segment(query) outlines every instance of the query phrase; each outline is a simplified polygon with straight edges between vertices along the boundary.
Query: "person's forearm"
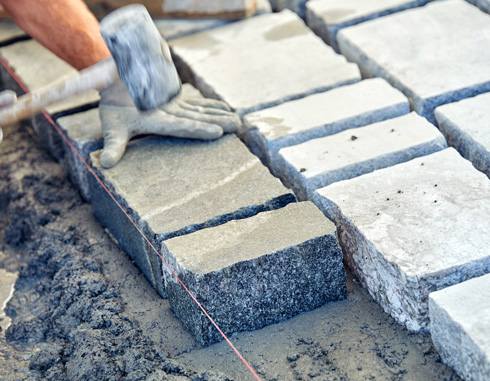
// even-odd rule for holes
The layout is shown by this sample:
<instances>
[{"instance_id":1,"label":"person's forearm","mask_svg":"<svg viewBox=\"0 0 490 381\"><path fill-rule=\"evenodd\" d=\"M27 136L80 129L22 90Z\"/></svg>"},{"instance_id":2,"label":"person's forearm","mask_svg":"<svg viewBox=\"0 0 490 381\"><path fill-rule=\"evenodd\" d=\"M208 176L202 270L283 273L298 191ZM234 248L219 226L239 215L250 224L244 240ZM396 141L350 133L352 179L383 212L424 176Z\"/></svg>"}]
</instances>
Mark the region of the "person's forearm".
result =
<instances>
[{"instance_id":1,"label":"person's forearm","mask_svg":"<svg viewBox=\"0 0 490 381\"><path fill-rule=\"evenodd\" d=\"M55 54L77 69L81 70L111 55L110 54L99 32L99 24L82 0L0 0L0 3L11 16L15 22L31 36Z\"/></svg>"}]
</instances>

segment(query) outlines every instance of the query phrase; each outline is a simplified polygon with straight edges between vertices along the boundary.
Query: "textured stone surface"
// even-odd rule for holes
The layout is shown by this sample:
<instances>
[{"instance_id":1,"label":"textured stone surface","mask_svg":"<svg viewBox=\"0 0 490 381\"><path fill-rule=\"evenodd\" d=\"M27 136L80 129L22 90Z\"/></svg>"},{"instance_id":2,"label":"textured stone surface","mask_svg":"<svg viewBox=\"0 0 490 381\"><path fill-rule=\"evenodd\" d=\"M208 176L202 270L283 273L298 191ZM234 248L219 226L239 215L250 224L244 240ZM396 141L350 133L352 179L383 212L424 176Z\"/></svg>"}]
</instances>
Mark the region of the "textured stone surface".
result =
<instances>
[{"instance_id":1,"label":"textured stone surface","mask_svg":"<svg viewBox=\"0 0 490 381\"><path fill-rule=\"evenodd\" d=\"M449 145L455 147L461 155L472 162L475 167L490 177L490 94L483 94L472 98L466 99L458 102L438 107L435 111L435 116L441 131L445 136Z\"/></svg>"},{"instance_id":2,"label":"textured stone surface","mask_svg":"<svg viewBox=\"0 0 490 381\"><path fill-rule=\"evenodd\" d=\"M87 163L89 162L90 153L98 150L103 147L103 141L101 124L99 116L98 109L91 109L91 110L64 117L58 119L57 123L65 133L71 144ZM90 201L89 178L91 175L86 167L73 149L63 139L64 153L64 163L67 168L70 179L80 192L85 201Z\"/></svg>"},{"instance_id":3,"label":"textured stone surface","mask_svg":"<svg viewBox=\"0 0 490 381\"><path fill-rule=\"evenodd\" d=\"M156 137L151 137L132 142L120 163L110 169L102 169L99 163L100 150L91 154L91 159L98 174L153 245L159 248L162 240L221 224L233 219L245 218L262 211L281 207L294 200L294 195L272 176L269 172L235 135L228 135L215 141L202 141ZM90 176L90 192L95 214L133 258L139 267L153 284L161 279L159 258L130 223L102 188ZM162 285L156 284L158 291L164 296Z\"/></svg>"},{"instance_id":4,"label":"textured stone surface","mask_svg":"<svg viewBox=\"0 0 490 381\"><path fill-rule=\"evenodd\" d=\"M429 293L490 272L490 254L488 250L490 243L490 180L459 155L456 150L449 148L440 152L352 179L332 184L317 191L317 202L328 216L336 222L345 262L367 288L376 301L399 322L411 330L425 329L428 325L428 297Z\"/></svg>"},{"instance_id":5,"label":"textured stone surface","mask_svg":"<svg viewBox=\"0 0 490 381\"><path fill-rule=\"evenodd\" d=\"M431 321L431 334L433 342L443 361L454 369L465 380L485 381L490 379L490 274L488 274L430 294L429 299L429 306Z\"/></svg>"},{"instance_id":6,"label":"textured stone surface","mask_svg":"<svg viewBox=\"0 0 490 381\"><path fill-rule=\"evenodd\" d=\"M223 225L165 241L162 247L166 261L226 334L255 329L286 319L302 312L345 297L345 274L342 262L342 254L338 245L335 227L311 202L291 204L282 209L261 213L248 219L229 222ZM223 339L166 267L164 267L164 274L172 309L201 344L206 345Z\"/></svg>"},{"instance_id":7,"label":"textured stone surface","mask_svg":"<svg viewBox=\"0 0 490 381\"><path fill-rule=\"evenodd\" d=\"M352 178L383 168L407 161L417 157L427 155L447 147L446 141L437 128L416 113L412 113L407 115L318 139L314 139L298 145L281 149L278 156L278 166L281 178L288 187L292 188L300 199L309 199L313 201L314 191L335 182Z\"/></svg>"},{"instance_id":8,"label":"textured stone surface","mask_svg":"<svg viewBox=\"0 0 490 381\"><path fill-rule=\"evenodd\" d=\"M307 24L326 42L338 52L338 47L336 39L337 33L340 29L407 9L420 6L427 4L430 0L311 0L306 3L306 16Z\"/></svg>"},{"instance_id":9,"label":"textured stone surface","mask_svg":"<svg viewBox=\"0 0 490 381\"><path fill-rule=\"evenodd\" d=\"M490 16L463 0L434 1L423 7L394 14L339 31L337 39L340 50L349 60L358 63L364 75L383 77L406 94L410 98L414 110L435 124L433 111L437 106L470 97L490 90L490 41L487 37L490 33Z\"/></svg>"},{"instance_id":10,"label":"textured stone surface","mask_svg":"<svg viewBox=\"0 0 490 381\"><path fill-rule=\"evenodd\" d=\"M358 81L360 77L357 65L349 63L327 46L292 12L286 10L277 14L266 14L193 35L173 40L170 44L176 59L176 63L184 79L195 85L205 96L222 99L241 115L256 110L275 105L282 102Z\"/></svg>"},{"instance_id":11,"label":"textured stone surface","mask_svg":"<svg viewBox=\"0 0 490 381\"><path fill-rule=\"evenodd\" d=\"M277 157L277 151L281 148L298 144L312 139L334 134L350 128L358 127L409 113L409 106L407 98L382 79L371 79L322 93L312 95L302 99L285 103L275 107L249 114L244 117L245 129L243 138L254 153L260 157L262 161L271 166L273 171L276 172L275 162Z\"/></svg>"}]
</instances>

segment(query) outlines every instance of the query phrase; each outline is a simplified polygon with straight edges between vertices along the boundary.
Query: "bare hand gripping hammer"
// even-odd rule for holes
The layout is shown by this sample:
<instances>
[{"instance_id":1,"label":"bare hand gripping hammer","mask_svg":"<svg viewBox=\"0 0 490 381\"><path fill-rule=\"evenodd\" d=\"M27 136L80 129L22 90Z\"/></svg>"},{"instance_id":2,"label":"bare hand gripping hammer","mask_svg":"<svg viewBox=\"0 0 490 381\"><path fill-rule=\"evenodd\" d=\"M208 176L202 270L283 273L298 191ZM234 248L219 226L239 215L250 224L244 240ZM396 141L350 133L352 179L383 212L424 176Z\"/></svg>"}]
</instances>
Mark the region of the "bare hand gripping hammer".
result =
<instances>
[{"instance_id":1,"label":"bare hand gripping hammer","mask_svg":"<svg viewBox=\"0 0 490 381\"><path fill-rule=\"evenodd\" d=\"M118 80L118 73L128 90L136 106L142 110L149 110L165 104L171 99L178 94L181 88L181 83L174 65L167 45L162 38L145 7L139 4L134 4L119 9L106 16L101 22L101 33L113 57L104 60L88 68L81 71L74 76L65 78L19 98L17 102L0 110L0 127L5 126L37 114L50 105L93 89L102 90Z\"/></svg>"}]
</instances>

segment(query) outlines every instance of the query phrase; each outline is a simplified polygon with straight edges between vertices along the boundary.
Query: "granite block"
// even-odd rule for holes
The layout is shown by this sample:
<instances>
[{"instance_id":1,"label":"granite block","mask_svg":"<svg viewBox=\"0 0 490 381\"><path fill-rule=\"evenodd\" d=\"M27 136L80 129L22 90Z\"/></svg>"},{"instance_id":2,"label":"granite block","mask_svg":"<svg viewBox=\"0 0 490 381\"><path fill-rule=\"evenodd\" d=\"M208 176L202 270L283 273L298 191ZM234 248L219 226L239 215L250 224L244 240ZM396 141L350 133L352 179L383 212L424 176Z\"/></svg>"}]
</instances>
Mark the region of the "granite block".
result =
<instances>
[{"instance_id":1,"label":"granite block","mask_svg":"<svg viewBox=\"0 0 490 381\"><path fill-rule=\"evenodd\" d=\"M87 111L60 118L56 121L76 151L73 150L68 143L63 140L64 162L71 181L79 191L85 201L90 202L89 176L92 176L87 168L83 163L77 153L88 163L90 159L90 153L99 150L103 148L103 142L102 129L98 109L96 108Z\"/></svg>"},{"instance_id":2,"label":"granite block","mask_svg":"<svg viewBox=\"0 0 490 381\"><path fill-rule=\"evenodd\" d=\"M244 119L245 127L242 138L253 152L276 173L277 152L282 148L302 143L308 140L334 134L347 129L366 125L409 113L409 106L407 98L400 92L392 87L384 79L370 79L322 93L312 95L302 99L289 102L270 108L246 115Z\"/></svg>"},{"instance_id":3,"label":"granite block","mask_svg":"<svg viewBox=\"0 0 490 381\"><path fill-rule=\"evenodd\" d=\"M430 325L432 340L444 363L450 366L465 380L485 381L490 379L490 274L488 274L429 294L429 306L431 321Z\"/></svg>"},{"instance_id":4,"label":"granite block","mask_svg":"<svg viewBox=\"0 0 490 381\"><path fill-rule=\"evenodd\" d=\"M286 10L280 13L265 14L182 38L176 39L170 42L177 66L183 80L196 86L205 96L220 99L226 102L240 115L287 101L343 85L356 82L361 78L356 65L347 62L344 57L338 55L310 30L297 15Z\"/></svg>"},{"instance_id":5,"label":"granite block","mask_svg":"<svg viewBox=\"0 0 490 381\"><path fill-rule=\"evenodd\" d=\"M262 213L247 219L229 222L223 225L165 241L162 246L165 260L179 278L202 305L226 335L238 332L252 330L284 320L302 312L310 310L326 303L346 298L345 273L342 262L342 254L338 244L335 228L311 202L291 204L281 209ZM203 346L222 340L221 336L165 265L164 274L170 303L175 314Z\"/></svg>"},{"instance_id":6,"label":"granite block","mask_svg":"<svg viewBox=\"0 0 490 381\"><path fill-rule=\"evenodd\" d=\"M54 82L62 78L76 74L77 70L72 67L39 44L33 40L19 42L0 48L0 54L7 62L27 87L31 91L37 90ZM32 126L43 145L53 157L59 160L63 157L62 143L60 138L47 119L41 113L31 119ZM98 91L94 90L86 93L57 103L46 108L47 113L55 119L58 117L77 110L84 110L89 107L93 107L99 100ZM5 85L9 89L9 83Z\"/></svg>"},{"instance_id":7,"label":"granite block","mask_svg":"<svg viewBox=\"0 0 490 381\"><path fill-rule=\"evenodd\" d=\"M234 219L246 218L263 211L276 209L295 201L295 196L276 179L269 172L235 135L230 134L214 141L203 141L158 137L150 137L131 142L121 161L112 169L103 169L99 164L100 151L90 154L95 171L155 248L160 248L161 241L227 222ZM140 236L135 226L130 223L123 213L94 179L90 176L90 192L94 213L131 256L163 297L165 293L163 285L154 282L162 282L160 258Z\"/></svg>"},{"instance_id":8,"label":"granite block","mask_svg":"<svg viewBox=\"0 0 490 381\"><path fill-rule=\"evenodd\" d=\"M472 162L475 167L490 177L490 93L487 93L436 108L435 114L440 130L445 136L449 145L457 149L460 154L467 159Z\"/></svg>"},{"instance_id":9,"label":"granite block","mask_svg":"<svg viewBox=\"0 0 490 381\"><path fill-rule=\"evenodd\" d=\"M315 190L336 182L352 178L383 168L408 161L414 158L430 154L443 149L447 147L446 140L436 127L414 112L407 115L318 139L314 139L298 145L281 149L278 155L278 165L280 177L285 185L294 190L298 198L303 200L308 199L313 200Z\"/></svg>"},{"instance_id":10,"label":"granite block","mask_svg":"<svg viewBox=\"0 0 490 381\"><path fill-rule=\"evenodd\" d=\"M316 191L316 201L326 215L336 223L344 256L344 261L377 302L399 322L412 331L428 329L428 297L429 293L490 272L490 218L490 180L459 155L452 147L442 151L398 165L376 171L356 178L335 183Z\"/></svg>"},{"instance_id":11,"label":"granite block","mask_svg":"<svg viewBox=\"0 0 490 381\"><path fill-rule=\"evenodd\" d=\"M368 77L372 76L383 77L406 94L410 98L412 109L435 124L434 109L439 106L490 91L490 38L490 16L463 0L447 0L432 2L425 6L394 14L341 30L337 38L340 51L351 61L358 63L364 76Z\"/></svg>"},{"instance_id":12,"label":"granite block","mask_svg":"<svg viewBox=\"0 0 490 381\"><path fill-rule=\"evenodd\" d=\"M351 26L370 20L408 9L425 5L432 0L311 0L306 3L306 21L313 31L338 52L339 52L336 36L339 30Z\"/></svg>"}]
</instances>

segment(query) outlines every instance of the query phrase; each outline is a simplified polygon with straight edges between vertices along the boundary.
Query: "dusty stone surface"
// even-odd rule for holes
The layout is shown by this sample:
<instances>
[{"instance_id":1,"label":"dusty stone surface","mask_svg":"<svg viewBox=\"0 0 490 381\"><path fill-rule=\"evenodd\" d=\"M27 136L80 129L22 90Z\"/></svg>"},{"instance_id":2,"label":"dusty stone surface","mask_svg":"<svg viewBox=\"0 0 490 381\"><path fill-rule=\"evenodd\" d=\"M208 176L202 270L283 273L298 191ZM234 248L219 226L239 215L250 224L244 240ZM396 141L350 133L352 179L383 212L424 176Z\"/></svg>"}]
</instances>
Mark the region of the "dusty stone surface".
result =
<instances>
[{"instance_id":1,"label":"dusty stone surface","mask_svg":"<svg viewBox=\"0 0 490 381\"><path fill-rule=\"evenodd\" d=\"M341 29L380 17L411 8L421 6L427 4L430 0L330 0L311 0L306 3L306 19L307 23L323 40L334 48L337 52L339 51L336 39L337 32Z\"/></svg>"},{"instance_id":2,"label":"dusty stone surface","mask_svg":"<svg viewBox=\"0 0 490 381\"><path fill-rule=\"evenodd\" d=\"M327 46L292 12L287 10L274 14L265 14L218 28L170 41L177 66L183 79L193 84L207 97L222 99L241 115L250 112L311 94L358 81L360 77L357 65L349 63Z\"/></svg>"},{"instance_id":3,"label":"dusty stone surface","mask_svg":"<svg viewBox=\"0 0 490 381\"><path fill-rule=\"evenodd\" d=\"M430 294L429 299L429 307L431 319L430 327L432 339L443 361L454 369L463 379L483 381L490 379L490 273Z\"/></svg>"},{"instance_id":4,"label":"dusty stone surface","mask_svg":"<svg viewBox=\"0 0 490 381\"><path fill-rule=\"evenodd\" d=\"M249 217L262 211L279 208L295 200L294 195L275 178L270 173L236 136L231 134L214 141L203 141L157 137L151 137L131 142L121 161L112 169L102 169L99 162L100 150L91 154L91 159L97 173L156 249L160 249L160 241L201 229L222 224L230 220ZM125 249L134 259L138 266L155 286L161 295L165 295L160 272L160 258L142 238L134 226L128 222L122 212L95 180L90 178L90 192L95 215L110 231Z\"/></svg>"},{"instance_id":5,"label":"dusty stone surface","mask_svg":"<svg viewBox=\"0 0 490 381\"><path fill-rule=\"evenodd\" d=\"M314 199L314 191L335 182L352 178L383 168L404 162L420 156L427 155L443 149L447 147L446 141L437 128L414 112L407 115L318 139L314 139L298 145L281 149L278 155L278 166L280 173L280 177L287 186L295 191L299 199Z\"/></svg>"},{"instance_id":6,"label":"dusty stone surface","mask_svg":"<svg viewBox=\"0 0 490 381\"><path fill-rule=\"evenodd\" d=\"M274 173L276 172L277 151L282 148L302 143L308 140L334 134L347 129L366 125L402 115L409 112L408 100L402 93L395 89L382 79L371 79L338 88L322 93L312 95L305 98L285 103L278 106L247 114L244 118L245 129L242 137L253 152L264 162L271 166Z\"/></svg>"},{"instance_id":7,"label":"dusty stone surface","mask_svg":"<svg viewBox=\"0 0 490 381\"><path fill-rule=\"evenodd\" d=\"M459 155L456 150L449 148L440 152L349 180L333 184L317 191L317 203L336 224L339 232L339 240L343 249L345 262L380 305L398 321L413 331L428 328L428 297L429 293L490 272L490 256L487 248L490 243L490 223L488 217L490 210L490 180Z\"/></svg>"},{"instance_id":8,"label":"dusty stone surface","mask_svg":"<svg viewBox=\"0 0 490 381\"><path fill-rule=\"evenodd\" d=\"M488 106L490 103L490 94L483 94L478 96L435 108L435 115L440 129L447 139L449 145L455 147L462 156L471 161L476 168L490 177L490 111Z\"/></svg>"},{"instance_id":9,"label":"dusty stone surface","mask_svg":"<svg viewBox=\"0 0 490 381\"><path fill-rule=\"evenodd\" d=\"M87 111L64 117L58 119L57 123L65 133L70 142L76 150L76 153L63 139L64 162L71 181L80 192L82 197L86 201L90 201L89 179L90 173L78 156L77 151L88 164L90 153L99 150L103 148L103 140L102 129L98 109L95 108Z\"/></svg>"},{"instance_id":10,"label":"dusty stone surface","mask_svg":"<svg viewBox=\"0 0 490 381\"><path fill-rule=\"evenodd\" d=\"M465 1L458 0L432 2L423 7L402 12L374 20L340 31L337 38L340 50L348 59L359 64L363 75L383 77L406 94L410 99L414 110L435 124L433 112L437 106L456 101L490 91L490 40L486 37L490 31L490 16Z\"/></svg>"},{"instance_id":11,"label":"dusty stone surface","mask_svg":"<svg viewBox=\"0 0 490 381\"><path fill-rule=\"evenodd\" d=\"M281 209L262 213L247 219L229 222L223 225L165 241L162 246L165 260L220 327L228 335L242 331L254 330L283 320L333 301L345 298L345 274L335 228L311 202L291 204ZM176 315L201 344L206 345L223 340L219 333L189 297L175 277L164 264L163 269L169 300Z\"/></svg>"}]
</instances>

